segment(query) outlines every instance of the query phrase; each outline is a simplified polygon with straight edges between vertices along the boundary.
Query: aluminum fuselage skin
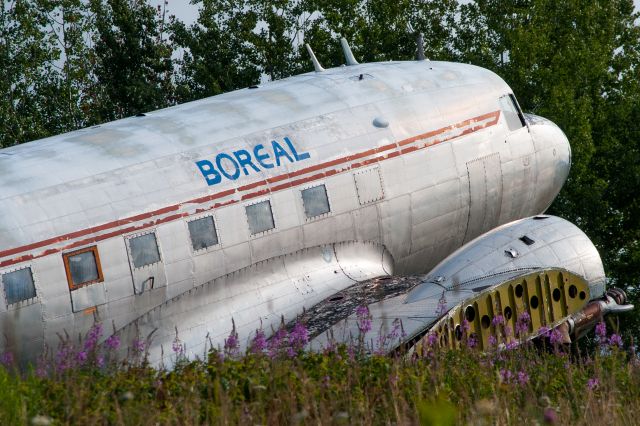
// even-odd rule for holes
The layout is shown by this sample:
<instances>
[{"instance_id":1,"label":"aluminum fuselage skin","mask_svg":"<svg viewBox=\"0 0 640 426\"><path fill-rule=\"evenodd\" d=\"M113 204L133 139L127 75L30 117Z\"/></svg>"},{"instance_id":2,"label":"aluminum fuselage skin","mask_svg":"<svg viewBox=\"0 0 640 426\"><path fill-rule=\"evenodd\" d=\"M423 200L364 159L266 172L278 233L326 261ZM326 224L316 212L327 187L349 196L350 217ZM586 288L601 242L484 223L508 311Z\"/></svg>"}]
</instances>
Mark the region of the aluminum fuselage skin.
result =
<instances>
[{"instance_id":1,"label":"aluminum fuselage skin","mask_svg":"<svg viewBox=\"0 0 640 426\"><path fill-rule=\"evenodd\" d=\"M0 291L0 325L5 336L0 346L25 357L57 343L59 333L84 334L97 319L118 331L162 304L207 283L235 273L253 267L264 278L281 273L276 264L269 270L269 261L286 255L299 256L332 244L351 244L348 257L367 259L369 245L384 248L379 264L361 268L362 278L384 273L423 274L466 242L499 225L545 211L561 188L570 169L570 147L560 128L540 117L529 117L527 125L510 132L498 99L512 92L506 83L492 72L469 65L430 61L361 64L306 74L102 125L0 150L0 274L30 266L36 290L35 298L9 305ZM294 307L286 315L315 303L336 287L314 296L313 284L296 284L286 300L278 302L277 295L265 296L269 278L260 291L249 289L229 304L219 323L208 325L227 334L239 302L247 317L263 309L271 312L274 325L286 307ZM69 286L62 255L96 245L104 280L72 290ZM133 266L127 238L154 231L161 261L139 269ZM204 250L193 250L187 222L204 216L214 217L219 243ZM254 235L250 234L245 207L269 199L275 228ZM300 190L322 184L326 189L331 211L317 217L306 217ZM217 183L208 182L197 162L207 160L214 164L220 153L232 156L240 150L250 154L252 165L225 160L219 165L227 170ZM220 297L234 293L224 279ZM258 144L264 148L262 160L255 159ZM287 152L278 157L273 140ZM203 339L212 332L203 326L199 330ZM373 260L380 252L370 249Z\"/></svg>"}]
</instances>

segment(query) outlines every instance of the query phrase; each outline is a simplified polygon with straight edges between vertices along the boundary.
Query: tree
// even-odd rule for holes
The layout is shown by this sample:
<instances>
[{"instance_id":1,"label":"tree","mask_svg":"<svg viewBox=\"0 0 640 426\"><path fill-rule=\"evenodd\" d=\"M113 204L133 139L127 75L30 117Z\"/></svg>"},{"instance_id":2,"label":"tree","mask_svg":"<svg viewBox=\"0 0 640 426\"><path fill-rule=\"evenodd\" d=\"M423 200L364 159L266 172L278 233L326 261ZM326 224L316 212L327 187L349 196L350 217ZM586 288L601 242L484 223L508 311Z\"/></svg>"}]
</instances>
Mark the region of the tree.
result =
<instances>
[{"instance_id":1,"label":"tree","mask_svg":"<svg viewBox=\"0 0 640 426\"><path fill-rule=\"evenodd\" d=\"M168 106L174 103L172 46L163 33L163 15L143 0L90 0L90 10L95 16L94 52L95 56L92 115L91 120L95 122L104 122Z\"/></svg>"}]
</instances>

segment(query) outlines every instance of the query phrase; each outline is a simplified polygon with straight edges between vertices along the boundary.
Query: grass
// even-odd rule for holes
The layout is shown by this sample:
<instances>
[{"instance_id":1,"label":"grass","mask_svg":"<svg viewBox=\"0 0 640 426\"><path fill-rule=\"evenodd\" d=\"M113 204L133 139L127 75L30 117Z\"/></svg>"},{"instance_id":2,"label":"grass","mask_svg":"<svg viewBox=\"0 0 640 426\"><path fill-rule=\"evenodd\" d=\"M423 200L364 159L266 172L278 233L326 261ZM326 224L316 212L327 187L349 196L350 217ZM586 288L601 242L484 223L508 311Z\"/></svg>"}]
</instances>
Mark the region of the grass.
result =
<instances>
[{"instance_id":1,"label":"grass","mask_svg":"<svg viewBox=\"0 0 640 426\"><path fill-rule=\"evenodd\" d=\"M228 347L222 352L211 351L207 360L188 361L181 358L173 371L151 368L142 359L126 364L107 363L100 368L96 364L98 347L81 356L82 361L60 369L52 365L46 374L42 369L21 374L9 368L0 368L0 424L113 424L117 425L196 424L487 424L634 424L640 416L640 366L635 357L609 340L602 340L603 344L590 355L568 355L558 347L541 349L530 343L516 349L484 353L468 348L451 351L433 349L423 358L363 356L358 349L341 346L318 353L267 350L241 355ZM69 357L68 348L63 351Z\"/></svg>"}]
</instances>

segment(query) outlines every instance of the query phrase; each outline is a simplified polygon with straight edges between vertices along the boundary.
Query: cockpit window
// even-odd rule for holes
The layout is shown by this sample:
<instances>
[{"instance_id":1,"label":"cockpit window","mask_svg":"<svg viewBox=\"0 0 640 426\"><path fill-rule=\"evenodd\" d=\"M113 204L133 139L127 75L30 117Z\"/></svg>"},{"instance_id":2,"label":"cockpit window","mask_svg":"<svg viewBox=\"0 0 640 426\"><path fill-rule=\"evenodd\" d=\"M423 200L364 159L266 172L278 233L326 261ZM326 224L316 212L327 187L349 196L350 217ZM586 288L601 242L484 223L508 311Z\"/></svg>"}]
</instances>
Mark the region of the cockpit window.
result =
<instances>
[{"instance_id":1,"label":"cockpit window","mask_svg":"<svg viewBox=\"0 0 640 426\"><path fill-rule=\"evenodd\" d=\"M513 131L521 128L525 126L525 121L522 113L513 94L509 94L501 97L499 100L500 107L503 113L508 127L510 131Z\"/></svg>"}]
</instances>

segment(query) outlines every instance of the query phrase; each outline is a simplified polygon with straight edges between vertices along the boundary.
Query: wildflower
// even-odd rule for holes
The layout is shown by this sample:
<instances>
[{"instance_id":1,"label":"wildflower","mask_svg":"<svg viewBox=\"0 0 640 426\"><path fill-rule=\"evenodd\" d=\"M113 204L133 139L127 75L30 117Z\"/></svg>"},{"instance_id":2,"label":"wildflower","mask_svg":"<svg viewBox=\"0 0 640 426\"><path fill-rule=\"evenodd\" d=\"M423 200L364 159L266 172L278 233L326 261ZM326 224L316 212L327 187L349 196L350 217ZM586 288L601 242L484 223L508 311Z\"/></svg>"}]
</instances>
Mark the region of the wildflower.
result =
<instances>
[{"instance_id":1,"label":"wildflower","mask_svg":"<svg viewBox=\"0 0 640 426\"><path fill-rule=\"evenodd\" d=\"M85 363L83 362L86 362L88 355L86 351L81 351L76 354L76 359L81 365Z\"/></svg>"},{"instance_id":2,"label":"wildflower","mask_svg":"<svg viewBox=\"0 0 640 426\"><path fill-rule=\"evenodd\" d=\"M520 385L524 386L525 385L529 382L529 378L528 374L524 371L523 372L522 370L517 373L517 381Z\"/></svg>"},{"instance_id":3,"label":"wildflower","mask_svg":"<svg viewBox=\"0 0 640 426\"><path fill-rule=\"evenodd\" d=\"M284 327L280 327L274 334L271 338L268 343L269 354L272 358L278 355L279 352L288 339L288 332Z\"/></svg>"},{"instance_id":4,"label":"wildflower","mask_svg":"<svg viewBox=\"0 0 640 426\"><path fill-rule=\"evenodd\" d=\"M550 333L549 335L549 339L550 343L554 345L558 344L563 343L563 336L561 332L557 329L553 329Z\"/></svg>"},{"instance_id":5,"label":"wildflower","mask_svg":"<svg viewBox=\"0 0 640 426\"><path fill-rule=\"evenodd\" d=\"M117 350L120 346L120 337L116 335L113 335L106 339L105 344L106 347L111 350Z\"/></svg>"},{"instance_id":6,"label":"wildflower","mask_svg":"<svg viewBox=\"0 0 640 426\"><path fill-rule=\"evenodd\" d=\"M261 353L267 348L267 340L264 331L261 329L257 330L256 329L256 333L252 341L251 346L251 351L256 354Z\"/></svg>"},{"instance_id":7,"label":"wildflower","mask_svg":"<svg viewBox=\"0 0 640 426\"><path fill-rule=\"evenodd\" d=\"M599 382L598 378L590 378L587 382L587 387L589 390L593 390L597 388L599 386Z\"/></svg>"},{"instance_id":8,"label":"wildflower","mask_svg":"<svg viewBox=\"0 0 640 426\"><path fill-rule=\"evenodd\" d=\"M100 355L96 358L96 365L100 368L104 367L105 363L105 361L104 356Z\"/></svg>"},{"instance_id":9,"label":"wildflower","mask_svg":"<svg viewBox=\"0 0 640 426\"><path fill-rule=\"evenodd\" d=\"M549 337L551 329L549 327L545 326L541 326L538 330L537 333L540 337L541 336Z\"/></svg>"},{"instance_id":10,"label":"wildflower","mask_svg":"<svg viewBox=\"0 0 640 426\"><path fill-rule=\"evenodd\" d=\"M225 353L229 354L233 354L237 353L239 346L239 338L234 326L228 337L224 341L224 345Z\"/></svg>"},{"instance_id":11,"label":"wildflower","mask_svg":"<svg viewBox=\"0 0 640 426\"><path fill-rule=\"evenodd\" d=\"M556 411L552 408L551 407L547 407L544 411L543 418L545 423L548 424L555 424L557 421L557 415Z\"/></svg>"},{"instance_id":12,"label":"wildflower","mask_svg":"<svg viewBox=\"0 0 640 426\"><path fill-rule=\"evenodd\" d=\"M510 383L513 378L513 373L509 370L505 369L501 369L499 372L499 376L501 383Z\"/></svg>"},{"instance_id":13,"label":"wildflower","mask_svg":"<svg viewBox=\"0 0 640 426\"><path fill-rule=\"evenodd\" d=\"M616 346L621 347L623 346L623 342L621 336L615 333L611 335L609 339L609 345L612 346Z\"/></svg>"},{"instance_id":14,"label":"wildflower","mask_svg":"<svg viewBox=\"0 0 640 426\"><path fill-rule=\"evenodd\" d=\"M134 339L132 346L135 352L140 353L144 352L145 348L145 342L141 340L137 339Z\"/></svg>"},{"instance_id":15,"label":"wildflower","mask_svg":"<svg viewBox=\"0 0 640 426\"><path fill-rule=\"evenodd\" d=\"M368 308L365 306L358 306L356 309L357 324L359 331L360 335L363 336L370 331L371 331L372 325L371 317Z\"/></svg>"},{"instance_id":16,"label":"wildflower","mask_svg":"<svg viewBox=\"0 0 640 426\"><path fill-rule=\"evenodd\" d=\"M177 336L176 336L172 344L172 351L177 355L182 355L184 352L184 346Z\"/></svg>"},{"instance_id":17,"label":"wildflower","mask_svg":"<svg viewBox=\"0 0 640 426\"><path fill-rule=\"evenodd\" d=\"M505 323L505 319L503 315L499 314L493 318L492 323L495 326L501 325Z\"/></svg>"},{"instance_id":18,"label":"wildflower","mask_svg":"<svg viewBox=\"0 0 640 426\"><path fill-rule=\"evenodd\" d=\"M443 292L441 297L439 300L436 311L436 317L440 317L444 315L448 310L447 307L447 303L444 291Z\"/></svg>"},{"instance_id":19,"label":"wildflower","mask_svg":"<svg viewBox=\"0 0 640 426\"><path fill-rule=\"evenodd\" d=\"M291 347L295 350L299 350L303 349L305 345L309 342L308 329L301 323L296 323L291 332L289 336L289 342Z\"/></svg>"},{"instance_id":20,"label":"wildflower","mask_svg":"<svg viewBox=\"0 0 640 426\"><path fill-rule=\"evenodd\" d=\"M3 366L8 367L13 364L14 360L13 354L10 352L4 352L0 357L0 364L5 365Z\"/></svg>"},{"instance_id":21,"label":"wildflower","mask_svg":"<svg viewBox=\"0 0 640 426\"><path fill-rule=\"evenodd\" d=\"M90 351L94 349L98 341L102 335L103 328L101 323L94 323L94 324L87 333L86 338L84 344L84 348L86 351Z\"/></svg>"},{"instance_id":22,"label":"wildflower","mask_svg":"<svg viewBox=\"0 0 640 426\"><path fill-rule=\"evenodd\" d=\"M428 346L432 347L435 346L438 341L438 337L435 332L434 334L432 331L427 337L427 342Z\"/></svg>"},{"instance_id":23,"label":"wildflower","mask_svg":"<svg viewBox=\"0 0 640 426\"><path fill-rule=\"evenodd\" d=\"M497 339L493 334L489 335L488 341L490 346L496 346L497 344Z\"/></svg>"},{"instance_id":24,"label":"wildflower","mask_svg":"<svg viewBox=\"0 0 640 426\"><path fill-rule=\"evenodd\" d=\"M607 333L606 328L606 324L602 321L598 323L595 328L596 335L601 338L606 338Z\"/></svg>"},{"instance_id":25,"label":"wildflower","mask_svg":"<svg viewBox=\"0 0 640 426\"><path fill-rule=\"evenodd\" d=\"M520 314L516 320L515 331L516 336L522 336L528 333L529 329L530 319L530 315L525 311Z\"/></svg>"},{"instance_id":26,"label":"wildflower","mask_svg":"<svg viewBox=\"0 0 640 426\"><path fill-rule=\"evenodd\" d=\"M470 329L470 325L469 321L465 318L462 322L461 325L461 329L463 333L464 334L468 333Z\"/></svg>"},{"instance_id":27,"label":"wildflower","mask_svg":"<svg viewBox=\"0 0 640 426\"><path fill-rule=\"evenodd\" d=\"M467 347L472 349L477 347L478 343L478 339L476 334L474 333L473 333L468 337L467 342Z\"/></svg>"}]
</instances>

